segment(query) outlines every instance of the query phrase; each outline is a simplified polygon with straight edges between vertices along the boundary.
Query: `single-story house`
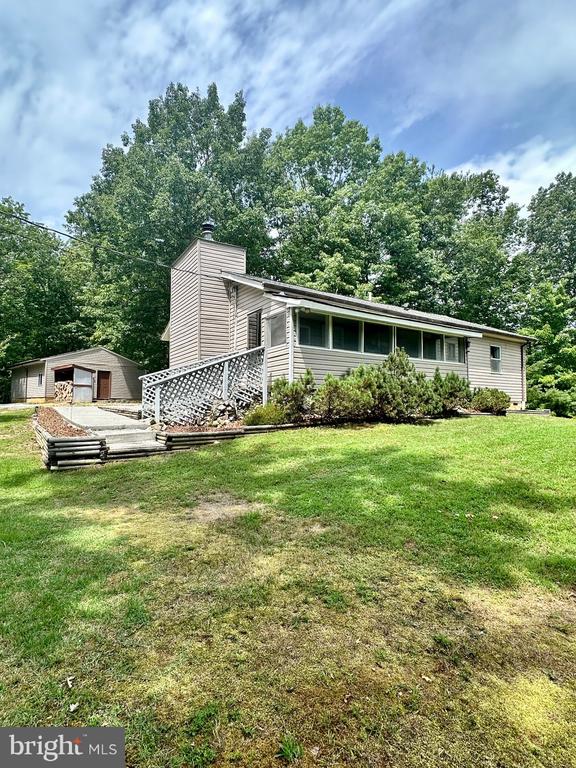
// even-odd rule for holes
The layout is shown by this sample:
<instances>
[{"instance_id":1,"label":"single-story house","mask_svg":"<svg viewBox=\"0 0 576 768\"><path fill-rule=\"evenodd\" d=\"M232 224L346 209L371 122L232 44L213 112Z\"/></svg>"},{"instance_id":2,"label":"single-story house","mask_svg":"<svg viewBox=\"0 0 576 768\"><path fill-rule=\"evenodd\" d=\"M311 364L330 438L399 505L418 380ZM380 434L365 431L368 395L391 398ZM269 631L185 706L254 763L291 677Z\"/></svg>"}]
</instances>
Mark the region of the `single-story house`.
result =
<instances>
[{"instance_id":1,"label":"single-story house","mask_svg":"<svg viewBox=\"0 0 576 768\"><path fill-rule=\"evenodd\" d=\"M404 348L417 369L431 377L437 367L443 373L453 371L468 379L472 387L498 388L508 393L514 407L524 407L526 398L526 347L531 338L520 334L447 316L334 294L246 274L245 248L212 240L212 224L204 225L202 236L191 243L174 263L171 275L170 321L162 337L169 345L170 367L174 369L229 353L265 346L265 376L269 383L280 376L292 380L310 368L319 383L328 372L338 376L360 364L376 364L396 348Z\"/></svg>"},{"instance_id":2,"label":"single-story house","mask_svg":"<svg viewBox=\"0 0 576 768\"><path fill-rule=\"evenodd\" d=\"M139 400L141 396L141 383L139 377L143 372L135 362L104 347L97 347L24 361L12 367L11 390L11 402L43 403L54 400L65 402L91 402L95 400Z\"/></svg>"}]
</instances>

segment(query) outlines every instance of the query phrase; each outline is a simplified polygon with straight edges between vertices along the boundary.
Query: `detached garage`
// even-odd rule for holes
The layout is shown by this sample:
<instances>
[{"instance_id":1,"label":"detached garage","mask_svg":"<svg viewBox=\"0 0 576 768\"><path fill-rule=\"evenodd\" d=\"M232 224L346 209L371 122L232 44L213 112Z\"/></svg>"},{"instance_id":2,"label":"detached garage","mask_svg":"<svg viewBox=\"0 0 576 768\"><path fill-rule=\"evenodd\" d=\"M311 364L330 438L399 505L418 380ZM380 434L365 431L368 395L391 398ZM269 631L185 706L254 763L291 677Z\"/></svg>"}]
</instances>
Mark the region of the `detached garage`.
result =
<instances>
[{"instance_id":1,"label":"detached garage","mask_svg":"<svg viewBox=\"0 0 576 768\"><path fill-rule=\"evenodd\" d=\"M43 403L47 401L64 402L91 402L95 400L141 400L141 383L139 378L144 372L135 362L103 347L93 348L25 361L12 367L11 400L15 402Z\"/></svg>"}]
</instances>

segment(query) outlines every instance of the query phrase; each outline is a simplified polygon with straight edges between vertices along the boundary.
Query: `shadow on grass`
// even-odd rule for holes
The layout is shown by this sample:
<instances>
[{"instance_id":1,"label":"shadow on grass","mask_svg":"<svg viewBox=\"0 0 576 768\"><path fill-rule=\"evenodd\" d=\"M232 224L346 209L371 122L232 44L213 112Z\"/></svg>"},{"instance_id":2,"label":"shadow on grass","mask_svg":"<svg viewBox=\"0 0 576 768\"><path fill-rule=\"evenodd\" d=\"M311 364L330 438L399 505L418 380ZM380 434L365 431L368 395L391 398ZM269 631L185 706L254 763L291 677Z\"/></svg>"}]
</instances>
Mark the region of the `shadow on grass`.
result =
<instances>
[{"instance_id":1,"label":"shadow on grass","mask_svg":"<svg viewBox=\"0 0 576 768\"><path fill-rule=\"evenodd\" d=\"M297 435L250 439L159 458L48 477L42 485L63 512L68 507L109 507L138 503L140 511L157 513L189 506L204 495L220 491L265 504L292 517L313 517L331 525L326 533L313 538L317 547L378 548L435 569L443 576L457 581L513 588L521 575L568 584L576 583L576 559L543 540L545 526L551 515L560 526L566 522L576 503L575 496L540 490L535 481L514 475L507 466L499 466L502 457L494 457L493 467L480 462L463 470L443 451L430 447L393 445L371 428L366 442L359 439L360 431L330 430L305 430ZM36 473L20 475L16 467L13 477L17 484ZM430 427L420 433L426 441Z\"/></svg>"},{"instance_id":2,"label":"shadow on grass","mask_svg":"<svg viewBox=\"0 0 576 768\"><path fill-rule=\"evenodd\" d=\"M138 595L139 579L130 569L131 562L145 557L145 551L112 529L108 531L84 515L78 515L78 495L74 506L71 498L65 501L60 499L52 477L42 468L6 474L0 484L2 495L0 521L0 641L8 655L21 660L34 658L47 665L58 659L60 647L75 645L79 648L86 642L94 643L101 620L117 625L120 631L130 629L131 625L145 620L145 609ZM119 587L108 581L120 572L124 577ZM24 496L19 490L25 484L34 484ZM12 501L6 503L6 490L12 491ZM68 632L73 625L73 635Z\"/></svg>"},{"instance_id":3,"label":"shadow on grass","mask_svg":"<svg viewBox=\"0 0 576 768\"><path fill-rule=\"evenodd\" d=\"M412 439L411 445L391 444L390 435L370 428L364 433L340 428L254 438L178 454L55 475L33 466L28 456L7 461L0 475L0 487L4 499L0 535L4 547L13 549L13 565L8 565L8 552L4 552L3 580L11 586L0 617L10 623L11 611L20 610L30 617L19 626L21 648L33 649L38 635L58 637L61 623L83 596L99 590L109 575L126 567L127 558L147 556L119 539L99 551L82 546L82 535L74 545L74 534L91 524L89 511L136 505L140 513L169 514L194 505L201 496L221 492L264 504L288 517L317 519L327 528L309 540L312 547L358 552L368 549L437 571L440 577L458 583L513 588L527 575L537 581L576 584L576 558L562 549L557 537L546 538L546 526L552 518L556 527L565 527L576 502L575 496L540 490L534 480L513 475L497 462L490 468L479 463L464 470L435 444L423 447ZM241 528L231 526L231 535L244 536ZM415 433L426 441L430 429ZM26 594L24 607L17 601Z\"/></svg>"}]
</instances>

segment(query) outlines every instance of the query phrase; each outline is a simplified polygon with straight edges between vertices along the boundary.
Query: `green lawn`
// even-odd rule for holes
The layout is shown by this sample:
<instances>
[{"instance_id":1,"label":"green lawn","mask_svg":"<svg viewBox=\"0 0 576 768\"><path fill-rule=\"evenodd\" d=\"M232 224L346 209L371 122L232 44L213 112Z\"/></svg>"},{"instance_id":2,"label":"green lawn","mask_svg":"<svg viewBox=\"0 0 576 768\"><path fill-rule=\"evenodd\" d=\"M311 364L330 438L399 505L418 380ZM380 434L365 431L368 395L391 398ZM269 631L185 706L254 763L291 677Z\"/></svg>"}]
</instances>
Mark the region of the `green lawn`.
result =
<instances>
[{"instance_id":1,"label":"green lawn","mask_svg":"<svg viewBox=\"0 0 576 768\"><path fill-rule=\"evenodd\" d=\"M553 768L576 765L576 421L522 417L451 420L430 425L300 430L256 436L208 448L52 475L42 468L26 413L0 414L0 652L0 725L121 725L127 729L128 765L141 767L278 766L293 761L296 766Z\"/></svg>"}]
</instances>

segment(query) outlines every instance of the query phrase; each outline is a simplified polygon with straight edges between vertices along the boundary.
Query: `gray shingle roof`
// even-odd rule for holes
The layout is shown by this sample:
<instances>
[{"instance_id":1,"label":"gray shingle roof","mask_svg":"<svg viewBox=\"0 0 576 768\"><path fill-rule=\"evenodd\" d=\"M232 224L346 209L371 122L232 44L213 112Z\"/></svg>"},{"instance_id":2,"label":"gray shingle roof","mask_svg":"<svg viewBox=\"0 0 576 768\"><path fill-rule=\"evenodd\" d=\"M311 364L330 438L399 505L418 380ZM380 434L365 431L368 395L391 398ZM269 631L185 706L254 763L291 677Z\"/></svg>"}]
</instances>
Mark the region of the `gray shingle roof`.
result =
<instances>
[{"instance_id":1,"label":"gray shingle roof","mask_svg":"<svg viewBox=\"0 0 576 768\"><path fill-rule=\"evenodd\" d=\"M529 341L532 337L493 327L462 320L446 315L425 312L358 298L340 295L260 277L237 273L227 272L233 278L246 279L260 283L266 292L273 294L282 294L296 298L308 298L334 306L344 307L384 314L401 319L408 319L425 323L438 323L455 328L480 332L496 333L513 338Z\"/></svg>"}]
</instances>

